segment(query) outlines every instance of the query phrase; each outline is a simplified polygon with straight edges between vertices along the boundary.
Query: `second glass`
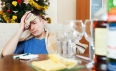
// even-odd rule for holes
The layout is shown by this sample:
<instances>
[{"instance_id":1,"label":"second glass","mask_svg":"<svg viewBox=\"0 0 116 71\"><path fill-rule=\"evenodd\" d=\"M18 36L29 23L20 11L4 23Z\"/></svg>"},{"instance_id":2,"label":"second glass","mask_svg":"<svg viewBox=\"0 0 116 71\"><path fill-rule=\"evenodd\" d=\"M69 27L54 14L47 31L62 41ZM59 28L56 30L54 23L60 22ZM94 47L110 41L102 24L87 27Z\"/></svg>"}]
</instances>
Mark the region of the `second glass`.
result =
<instances>
[{"instance_id":1,"label":"second glass","mask_svg":"<svg viewBox=\"0 0 116 71\"><path fill-rule=\"evenodd\" d=\"M67 41L67 45L70 45L71 56L69 57L74 58L76 57L74 55L79 52L76 51L77 46L75 45L80 41L78 40L82 39L84 29L83 28L83 24L82 20L68 20L64 22L63 27L63 33L65 37L65 38ZM67 57L66 55L65 57Z\"/></svg>"}]
</instances>

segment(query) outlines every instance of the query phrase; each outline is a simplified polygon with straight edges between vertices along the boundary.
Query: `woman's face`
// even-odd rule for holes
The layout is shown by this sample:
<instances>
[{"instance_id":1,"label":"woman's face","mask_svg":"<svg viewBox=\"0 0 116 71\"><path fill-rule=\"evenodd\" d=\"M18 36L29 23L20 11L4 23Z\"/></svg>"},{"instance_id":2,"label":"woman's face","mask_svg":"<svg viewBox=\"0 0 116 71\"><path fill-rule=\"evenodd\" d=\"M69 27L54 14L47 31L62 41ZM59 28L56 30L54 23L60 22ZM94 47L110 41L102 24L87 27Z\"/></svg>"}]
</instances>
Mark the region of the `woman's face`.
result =
<instances>
[{"instance_id":1,"label":"woman's face","mask_svg":"<svg viewBox=\"0 0 116 71\"><path fill-rule=\"evenodd\" d=\"M41 21L40 18L36 16L36 17L32 22L31 20L29 29L30 33L36 37L39 36L41 36L44 31L44 20L42 19Z\"/></svg>"}]
</instances>

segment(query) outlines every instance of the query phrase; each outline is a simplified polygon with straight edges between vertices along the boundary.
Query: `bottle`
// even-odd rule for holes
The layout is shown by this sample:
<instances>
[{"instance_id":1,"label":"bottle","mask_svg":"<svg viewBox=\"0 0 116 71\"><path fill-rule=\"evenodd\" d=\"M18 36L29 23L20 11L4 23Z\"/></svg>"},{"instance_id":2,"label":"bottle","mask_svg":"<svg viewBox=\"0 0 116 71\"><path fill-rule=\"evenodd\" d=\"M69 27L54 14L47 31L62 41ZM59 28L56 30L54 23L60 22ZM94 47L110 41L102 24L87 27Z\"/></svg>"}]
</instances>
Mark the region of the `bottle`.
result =
<instances>
[{"instance_id":1,"label":"bottle","mask_svg":"<svg viewBox=\"0 0 116 71\"><path fill-rule=\"evenodd\" d=\"M108 22L108 41L107 48L108 46L107 50L108 48L107 52L108 50L107 59L107 71L116 71L116 22Z\"/></svg>"},{"instance_id":2,"label":"bottle","mask_svg":"<svg viewBox=\"0 0 116 71\"><path fill-rule=\"evenodd\" d=\"M106 37L107 33L106 27L107 21L107 17L108 19L107 12L107 0L102 0L102 7L99 11L95 13L93 20L93 31L94 45L94 51L95 55L94 58L94 62L95 62L93 67L92 70L93 71L107 71L107 61L106 63L107 57L106 59L107 49L106 51L107 47L107 35Z\"/></svg>"},{"instance_id":3,"label":"bottle","mask_svg":"<svg viewBox=\"0 0 116 71\"><path fill-rule=\"evenodd\" d=\"M107 35L106 37L107 33L106 28L107 21L103 20L95 20L94 23L94 54L95 52L94 60L95 64L94 65L94 69L93 67L92 71L107 71L107 57L106 59L107 51Z\"/></svg>"},{"instance_id":4,"label":"bottle","mask_svg":"<svg viewBox=\"0 0 116 71\"><path fill-rule=\"evenodd\" d=\"M108 52L107 57L107 71L116 71L116 0L108 0L108 28L107 26L108 32L108 36L107 49L107 54Z\"/></svg>"},{"instance_id":5,"label":"bottle","mask_svg":"<svg viewBox=\"0 0 116 71\"><path fill-rule=\"evenodd\" d=\"M108 21L111 22L116 22L116 0L108 0Z\"/></svg>"}]
</instances>

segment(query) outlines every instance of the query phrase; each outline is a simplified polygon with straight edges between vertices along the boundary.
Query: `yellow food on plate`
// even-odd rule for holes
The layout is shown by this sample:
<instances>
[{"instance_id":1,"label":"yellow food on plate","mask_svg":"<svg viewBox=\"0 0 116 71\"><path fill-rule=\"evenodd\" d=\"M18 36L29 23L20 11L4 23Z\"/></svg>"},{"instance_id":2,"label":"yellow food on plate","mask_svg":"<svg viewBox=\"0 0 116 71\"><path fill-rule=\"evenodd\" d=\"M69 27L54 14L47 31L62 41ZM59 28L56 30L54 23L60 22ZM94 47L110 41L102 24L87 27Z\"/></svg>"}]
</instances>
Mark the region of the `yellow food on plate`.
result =
<instances>
[{"instance_id":1,"label":"yellow food on plate","mask_svg":"<svg viewBox=\"0 0 116 71\"><path fill-rule=\"evenodd\" d=\"M77 63L77 61L72 59L65 58L59 55L55 54L49 54L48 56L50 57L48 58L57 63L59 63L59 62L64 64L64 66L65 64L67 68L71 68L75 66Z\"/></svg>"},{"instance_id":2,"label":"yellow food on plate","mask_svg":"<svg viewBox=\"0 0 116 71\"><path fill-rule=\"evenodd\" d=\"M33 66L42 70L47 71L53 71L60 70L68 68L71 68L75 66L76 64L77 66L77 61L72 59L65 58L59 55L55 54L50 54L48 55L49 59L48 60L38 61L33 61L32 64Z\"/></svg>"},{"instance_id":3,"label":"yellow food on plate","mask_svg":"<svg viewBox=\"0 0 116 71\"><path fill-rule=\"evenodd\" d=\"M63 58L61 62L66 65L67 68L71 68L77 65L77 61L75 60L64 58Z\"/></svg>"},{"instance_id":4,"label":"yellow food on plate","mask_svg":"<svg viewBox=\"0 0 116 71\"><path fill-rule=\"evenodd\" d=\"M57 54L50 54L48 55L49 59L50 59L56 63L57 63L61 62L63 58L61 56Z\"/></svg>"},{"instance_id":5,"label":"yellow food on plate","mask_svg":"<svg viewBox=\"0 0 116 71\"><path fill-rule=\"evenodd\" d=\"M56 63L49 59L50 60L37 61L32 62L32 65L42 70L47 71L54 71L64 69L67 67L63 64L61 63Z\"/></svg>"}]
</instances>

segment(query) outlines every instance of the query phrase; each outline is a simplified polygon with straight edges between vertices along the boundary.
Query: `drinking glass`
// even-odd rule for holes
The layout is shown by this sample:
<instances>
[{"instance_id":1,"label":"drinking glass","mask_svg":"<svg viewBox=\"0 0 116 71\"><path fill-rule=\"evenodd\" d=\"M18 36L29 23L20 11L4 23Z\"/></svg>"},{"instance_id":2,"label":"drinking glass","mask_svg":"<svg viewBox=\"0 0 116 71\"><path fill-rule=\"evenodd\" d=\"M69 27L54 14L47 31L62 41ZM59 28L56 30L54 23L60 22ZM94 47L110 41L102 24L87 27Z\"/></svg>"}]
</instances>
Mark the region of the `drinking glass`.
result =
<instances>
[{"instance_id":1,"label":"drinking glass","mask_svg":"<svg viewBox=\"0 0 116 71\"><path fill-rule=\"evenodd\" d=\"M65 37L62 30L56 30L56 34L57 48L57 54L61 55L62 56L67 55L69 57L72 53L71 48L69 43Z\"/></svg>"},{"instance_id":2,"label":"drinking glass","mask_svg":"<svg viewBox=\"0 0 116 71\"><path fill-rule=\"evenodd\" d=\"M57 48L57 54L58 54L65 57L70 57L72 54L72 50L71 45L67 39L65 37L62 30L56 30L56 34Z\"/></svg>"},{"instance_id":3,"label":"drinking glass","mask_svg":"<svg viewBox=\"0 0 116 71\"><path fill-rule=\"evenodd\" d=\"M62 47L63 45L64 38L63 31L61 30L56 30L56 36L57 48L57 54L61 55L63 52L62 48L64 47Z\"/></svg>"},{"instance_id":4,"label":"drinking glass","mask_svg":"<svg viewBox=\"0 0 116 71\"><path fill-rule=\"evenodd\" d=\"M64 54L64 57L75 58L75 56L74 56L76 53L75 54L76 50L76 46L77 48L76 44L80 41L78 40L82 39L84 29L83 28L83 24L82 20L68 20L64 22L63 25L63 33L65 37L68 42L69 45L70 43L70 52L71 50L70 55ZM78 52L77 51L77 53L78 53Z\"/></svg>"},{"instance_id":5,"label":"drinking glass","mask_svg":"<svg viewBox=\"0 0 116 71\"><path fill-rule=\"evenodd\" d=\"M94 52L93 39L93 28L92 30L93 26L92 28L93 24L93 20L85 20L84 25L84 35L85 39L89 42L89 58L92 59L93 59Z\"/></svg>"}]
</instances>

